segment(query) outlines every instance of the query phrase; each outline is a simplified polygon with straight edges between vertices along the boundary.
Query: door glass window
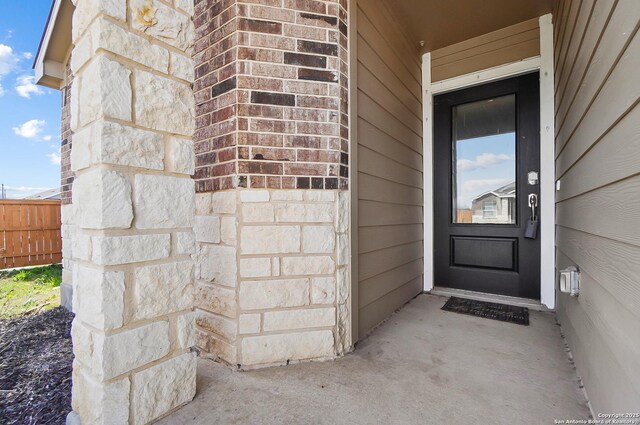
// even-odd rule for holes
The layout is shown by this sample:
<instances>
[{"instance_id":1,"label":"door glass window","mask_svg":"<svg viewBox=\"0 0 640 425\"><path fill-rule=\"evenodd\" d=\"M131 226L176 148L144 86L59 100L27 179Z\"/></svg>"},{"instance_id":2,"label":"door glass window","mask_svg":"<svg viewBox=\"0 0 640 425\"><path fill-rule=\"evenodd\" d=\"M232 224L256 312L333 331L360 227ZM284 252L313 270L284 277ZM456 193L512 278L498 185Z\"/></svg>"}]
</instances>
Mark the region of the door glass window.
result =
<instances>
[{"instance_id":1,"label":"door glass window","mask_svg":"<svg viewBox=\"0 0 640 425\"><path fill-rule=\"evenodd\" d=\"M516 123L515 94L454 106L453 111L453 136L452 140L453 158L452 194L453 212L452 222L457 223L512 224L516 222L517 195L516 190Z\"/></svg>"}]
</instances>

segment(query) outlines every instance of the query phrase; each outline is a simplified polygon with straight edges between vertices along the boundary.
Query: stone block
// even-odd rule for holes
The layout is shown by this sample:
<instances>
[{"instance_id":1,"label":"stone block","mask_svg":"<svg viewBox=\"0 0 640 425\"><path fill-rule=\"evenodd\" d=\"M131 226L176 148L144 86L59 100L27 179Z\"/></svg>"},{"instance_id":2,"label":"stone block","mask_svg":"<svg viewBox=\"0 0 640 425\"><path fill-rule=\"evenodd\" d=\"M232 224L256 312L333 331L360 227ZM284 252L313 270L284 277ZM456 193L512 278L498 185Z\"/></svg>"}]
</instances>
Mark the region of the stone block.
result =
<instances>
[{"instance_id":1,"label":"stone block","mask_svg":"<svg viewBox=\"0 0 640 425\"><path fill-rule=\"evenodd\" d=\"M275 190L271 192L271 201L303 201L303 191L299 190Z\"/></svg>"},{"instance_id":2,"label":"stone block","mask_svg":"<svg viewBox=\"0 0 640 425\"><path fill-rule=\"evenodd\" d=\"M346 303L349 297L351 286L349 268L347 267L342 267L338 269L336 285L337 296L337 300L338 304L342 304Z\"/></svg>"},{"instance_id":3,"label":"stone block","mask_svg":"<svg viewBox=\"0 0 640 425\"><path fill-rule=\"evenodd\" d=\"M79 117L79 110L80 88L80 83L83 79L78 75L75 80L75 84L72 84L71 89L69 113L70 115L70 128L74 133L78 130L80 126Z\"/></svg>"},{"instance_id":4,"label":"stone block","mask_svg":"<svg viewBox=\"0 0 640 425\"><path fill-rule=\"evenodd\" d=\"M97 119L105 117L128 121L132 121L132 92L130 80L131 71L126 68L119 63L108 59L104 56L96 56L82 73L79 97L79 125L83 126Z\"/></svg>"},{"instance_id":5,"label":"stone block","mask_svg":"<svg viewBox=\"0 0 640 425\"><path fill-rule=\"evenodd\" d=\"M133 14L132 27L156 39L185 51L191 51L193 42L195 38L193 24L190 18L187 14L181 13L171 7L159 2L154 2L150 10L147 6L147 0L130 0L131 13Z\"/></svg>"},{"instance_id":6,"label":"stone block","mask_svg":"<svg viewBox=\"0 0 640 425\"><path fill-rule=\"evenodd\" d=\"M124 318L124 293L125 289L124 272L118 271L107 271L91 268L78 264L76 268L76 281L74 298L76 303L73 309L79 319L95 328L102 330L114 329L122 326Z\"/></svg>"},{"instance_id":7,"label":"stone block","mask_svg":"<svg viewBox=\"0 0 640 425\"><path fill-rule=\"evenodd\" d=\"M343 233L348 231L350 227L350 192L344 191L338 192L338 198L336 220L336 228L339 233Z\"/></svg>"},{"instance_id":8,"label":"stone block","mask_svg":"<svg viewBox=\"0 0 640 425\"><path fill-rule=\"evenodd\" d=\"M83 65L89 61L92 57L93 52L91 47L91 39L90 35L85 37L81 37L79 41L74 45L73 52L69 59L69 65L71 70L74 75L78 75L78 71Z\"/></svg>"},{"instance_id":9,"label":"stone block","mask_svg":"<svg viewBox=\"0 0 640 425\"><path fill-rule=\"evenodd\" d=\"M170 68L169 73L174 76L189 82L193 83L195 79L194 72L194 64L193 59L190 58L177 53L170 53Z\"/></svg>"},{"instance_id":10,"label":"stone block","mask_svg":"<svg viewBox=\"0 0 640 425\"><path fill-rule=\"evenodd\" d=\"M337 315L338 319L336 329L336 354L341 355L352 349L351 330L351 306L347 304L340 304L338 307L338 313Z\"/></svg>"},{"instance_id":11,"label":"stone block","mask_svg":"<svg viewBox=\"0 0 640 425\"><path fill-rule=\"evenodd\" d=\"M191 137L195 127L195 100L190 85L180 83L173 80L155 75L144 71L136 70L135 77L135 96L136 123L144 127L155 130L164 131L175 134Z\"/></svg>"},{"instance_id":12,"label":"stone block","mask_svg":"<svg viewBox=\"0 0 640 425\"><path fill-rule=\"evenodd\" d=\"M335 263L331 257L327 256L306 256L304 257L286 257L282 258L282 272L284 275L295 276L308 276L328 274L333 274L335 271Z\"/></svg>"},{"instance_id":13,"label":"stone block","mask_svg":"<svg viewBox=\"0 0 640 425\"><path fill-rule=\"evenodd\" d=\"M334 339L332 331L328 330L313 331L245 337L242 341L242 364L249 365L284 363L288 360L300 360L330 357L334 355Z\"/></svg>"},{"instance_id":14,"label":"stone block","mask_svg":"<svg viewBox=\"0 0 640 425\"><path fill-rule=\"evenodd\" d=\"M333 253L335 249L336 234L333 226L305 226L302 228L303 232L303 253Z\"/></svg>"},{"instance_id":15,"label":"stone block","mask_svg":"<svg viewBox=\"0 0 640 425\"><path fill-rule=\"evenodd\" d=\"M77 44L80 37L86 30L95 17L101 14L104 14L122 22L126 22L126 0L83 0L74 2L76 7L72 20L72 40Z\"/></svg>"},{"instance_id":16,"label":"stone block","mask_svg":"<svg viewBox=\"0 0 640 425\"><path fill-rule=\"evenodd\" d=\"M190 16L194 14L194 0L175 0L175 6L180 9L186 12Z\"/></svg>"},{"instance_id":17,"label":"stone block","mask_svg":"<svg viewBox=\"0 0 640 425\"><path fill-rule=\"evenodd\" d=\"M334 277L319 277L311 279L311 300L312 304L332 304L335 302L336 280Z\"/></svg>"},{"instance_id":18,"label":"stone block","mask_svg":"<svg viewBox=\"0 0 640 425\"><path fill-rule=\"evenodd\" d=\"M240 307L244 310L248 310L278 308L304 306L309 304L309 283L308 279L281 279L279 280L255 281L245 281L240 283L239 302Z\"/></svg>"},{"instance_id":19,"label":"stone block","mask_svg":"<svg viewBox=\"0 0 640 425\"><path fill-rule=\"evenodd\" d=\"M189 231L190 232L178 232L175 234L176 242L176 254L195 254L195 237L194 233Z\"/></svg>"},{"instance_id":20,"label":"stone block","mask_svg":"<svg viewBox=\"0 0 640 425\"><path fill-rule=\"evenodd\" d=\"M136 214L136 227L142 229L192 227L194 222L195 204L195 188L193 179L167 176L144 174L136 174L135 179L136 192L134 202Z\"/></svg>"},{"instance_id":21,"label":"stone block","mask_svg":"<svg viewBox=\"0 0 640 425\"><path fill-rule=\"evenodd\" d=\"M322 327L330 327L335 325L336 321L336 316L335 307L329 308L320 308L296 310L275 311L264 313L264 323L263 325L264 331L274 331L298 329Z\"/></svg>"},{"instance_id":22,"label":"stone block","mask_svg":"<svg viewBox=\"0 0 640 425\"><path fill-rule=\"evenodd\" d=\"M211 214L212 194L208 192L206 193L196 193L196 215L207 215Z\"/></svg>"},{"instance_id":23,"label":"stone block","mask_svg":"<svg viewBox=\"0 0 640 425\"><path fill-rule=\"evenodd\" d=\"M204 311L197 311L196 323L198 327L207 331L218 335L225 338L229 341L234 341L237 334L237 325L236 321Z\"/></svg>"},{"instance_id":24,"label":"stone block","mask_svg":"<svg viewBox=\"0 0 640 425\"><path fill-rule=\"evenodd\" d=\"M140 319L145 319L189 309L193 306L194 299L193 266L193 261L181 261L164 264L144 266L136 269L134 273L134 282L135 318Z\"/></svg>"},{"instance_id":25,"label":"stone block","mask_svg":"<svg viewBox=\"0 0 640 425\"><path fill-rule=\"evenodd\" d=\"M192 175L195 170L195 156L193 143L191 140L178 138L174 137L170 137L167 145L166 166L167 171L181 174Z\"/></svg>"},{"instance_id":26,"label":"stone block","mask_svg":"<svg viewBox=\"0 0 640 425\"><path fill-rule=\"evenodd\" d=\"M270 197L268 190L243 190L239 192L242 203L263 202L268 202Z\"/></svg>"},{"instance_id":27,"label":"stone block","mask_svg":"<svg viewBox=\"0 0 640 425\"><path fill-rule=\"evenodd\" d=\"M237 311L237 305L235 289L218 287L218 286L204 284L200 283L197 287L196 305L201 309L217 314L231 318L235 318Z\"/></svg>"},{"instance_id":28,"label":"stone block","mask_svg":"<svg viewBox=\"0 0 640 425\"><path fill-rule=\"evenodd\" d=\"M72 407L81 417L84 424L111 425L127 424L129 416L129 404L130 382L128 377L109 383L100 382L91 376L90 372L84 369L74 362L73 372L72 401Z\"/></svg>"},{"instance_id":29,"label":"stone block","mask_svg":"<svg viewBox=\"0 0 640 425\"><path fill-rule=\"evenodd\" d=\"M75 171L97 164L109 164L159 170L164 168L163 159L165 154L163 137L157 133L142 130L112 122L99 121L73 135L73 148L71 152L71 169Z\"/></svg>"},{"instance_id":30,"label":"stone block","mask_svg":"<svg viewBox=\"0 0 640 425\"><path fill-rule=\"evenodd\" d=\"M252 334L260 332L261 323L261 319L260 314L241 314L239 317L239 334Z\"/></svg>"},{"instance_id":31,"label":"stone block","mask_svg":"<svg viewBox=\"0 0 640 425\"><path fill-rule=\"evenodd\" d=\"M94 52L100 49L115 53L126 58L161 72L167 73L169 68L169 51L166 49L150 42L145 38L128 31L104 18L99 18L92 25L90 32L92 40L92 48Z\"/></svg>"},{"instance_id":32,"label":"stone block","mask_svg":"<svg viewBox=\"0 0 640 425\"><path fill-rule=\"evenodd\" d=\"M196 342L196 326L195 322L197 313L195 311L191 311L179 316L176 321L176 336L179 349L186 349L195 346Z\"/></svg>"},{"instance_id":33,"label":"stone block","mask_svg":"<svg viewBox=\"0 0 640 425\"><path fill-rule=\"evenodd\" d=\"M212 200L211 211L216 214L234 214L236 210L237 199L235 190L230 190L226 191L220 191L212 193Z\"/></svg>"},{"instance_id":34,"label":"stone block","mask_svg":"<svg viewBox=\"0 0 640 425\"><path fill-rule=\"evenodd\" d=\"M349 238L349 234L340 234L338 238L337 261L338 266L343 266L349 264L350 255Z\"/></svg>"},{"instance_id":35,"label":"stone block","mask_svg":"<svg viewBox=\"0 0 640 425\"><path fill-rule=\"evenodd\" d=\"M237 242L237 238L236 217L222 217L221 222L221 239L222 243L229 245L235 246Z\"/></svg>"},{"instance_id":36,"label":"stone block","mask_svg":"<svg viewBox=\"0 0 640 425\"><path fill-rule=\"evenodd\" d=\"M86 261L90 261L92 252L91 245L91 237L86 234L78 232L74 232L76 233L73 235L71 253L67 253L64 249L65 245L65 241L69 239L63 239L63 257L68 258L73 258Z\"/></svg>"},{"instance_id":37,"label":"stone block","mask_svg":"<svg viewBox=\"0 0 640 425\"><path fill-rule=\"evenodd\" d=\"M242 254L269 254L292 253L300 252L301 231L299 226L294 226L280 225L278 226L243 226L241 229L241 250Z\"/></svg>"},{"instance_id":38,"label":"stone block","mask_svg":"<svg viewBox=\"0 0 640 425\"><path fill-rule=\"evenodd\" d=\"M227 342L213 334L207 332L201 329L197 329L197 344L204 352L202 357L209 358L219 359L231 365L237 365L237 350L236 346Z\"/></svg>"},{"instance_id":39,"label":"stone block","mask_svg":"<svg viewBox=\"0 0 640 425\"><path fill-rule=\"evenodd\" d=\"M220 218L216 216L201 216L199 215L195 217L194 233L196 242L217 243L221 242L221 229Z\"/></svg>"},{"instance_id":40,"label":"stone block","mask_svg":"<svg viewBox=\"0 0 640 425\"><path fill-rule=\"evenodd\" d=\"M280 204L276 205L276 221L286 223L328 223L332 222L334 216L333 211L335 207L334 204L300 204L289 203L285 204Z\"/></svg>"},{"instance_id":41,"label":"stone block","mask_svg":"<svg viewBox=\"0 0 640 425\"><path fill-rule=\"evenodd\" d=\"M246 204L242 206L242 216L243 222L250 223L270 222L274 222L275 218L275 212L274 205L267 203L257 203L253 204Z\"/></svg>"},{"instance_id":42,"label":"stone block","mask_svg":"<svg viewBox=\"0 0 640 425\"><path fill-rule=\"evenodd\" d=\"M240 273L241 277L246 278L266 277L271 276L271 258L244 258L240 260Z\"/></svg>"},{"instance_id":43,"label":"stone block","mask_svg":"<svg viewBox=\"0 0 640 425\"><path fill-rule=\"evenodd\" d=\"M90 369L93 376L102 381L108 380L165 356L169 351L170 346L169 337L169 325L167 321L154 322L137 328L127 330L107 336L101 333L91 331L76 318L72 326L72 336L74 343L74 354L77 360Z\"/></svg>"},{"instance_id":44,"label":"stone block","mask_svg":"<svg viewBox=\"0 0 640 425\"><path fill-rule=\"evenodd\" d=\"M312 202L335 202L335 192L331 191L321 190L310 190L305 192L305 200Z\"/></svg>"},{"instance_id":45,"label":"stone block","mask_svg":"<svg viewBox=\"0 0 640 425\"><path fill-rule=\"evenodd\" d=\"M130 371L163 357L169 353L170 344L169 337L169 325L167 321L160 321L108 336L93 342L97 345L96 350L101 352L102 360L103 379L109 379Z\"/></svg>"},{"instance_id":46,"label":"stone block","mask_svg":"<svg viewBox=\"0 0 640 425\"><path fill-rule=\"evenodd\" d=\"M196 391L196 373L197 359L195 353L186 353L136 373L132 375L132 398L131 423L135 425L147 424L160 416L181 405L192 400Z\"/></svg>"},{"instance_id":47,"label":"stone block","mask_svg":"<svg viewBox=\"0 0 640 425\"><path fill-rule=\"evenodd\" d=\"M133 263L145 261L155 260L168 257L170 252L170 234L150 234L148 235L116 236L92 236L92 261L97 264L104 265L115 265Z\"/></svg>"},{"instance_id":48,"label":"stone block","mask_svg":"<svg viewBox=\"0 0 640 425\"><path fill-rule=\"evenodd\" d=\"M118 172L105 169L94 169L80 175L74 180L72 192L73 203L79 227L90 229L125 229L130 227L133 219L133 211L131 199L131 186L126 178Z\"/></svg>"},{"instance_id":49,"label":"stone block","mask_svg":"<svg viewBox=\"0 0 640 425\"><path fill-rule=\"evenodd\" d=\"M208 282L212 282L221 285L231 287L237 286L237 272L236 247L209 245L201 244L198 249L198 263L200 271L199 278Z\"/></svg>"}]
</instances>

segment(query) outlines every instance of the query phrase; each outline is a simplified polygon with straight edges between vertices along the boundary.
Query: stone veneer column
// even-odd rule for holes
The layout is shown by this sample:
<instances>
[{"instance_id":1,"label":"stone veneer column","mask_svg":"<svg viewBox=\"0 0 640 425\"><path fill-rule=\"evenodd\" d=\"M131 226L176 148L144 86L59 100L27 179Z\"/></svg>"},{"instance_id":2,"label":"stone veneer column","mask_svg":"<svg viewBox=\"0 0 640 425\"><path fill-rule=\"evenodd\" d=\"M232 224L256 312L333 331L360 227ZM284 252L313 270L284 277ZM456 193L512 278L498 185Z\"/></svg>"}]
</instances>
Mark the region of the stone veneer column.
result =
<instances>
[{"instance_id":1,"label":"stone veneer column","mask_svg":"<svg viewBox=\"0 0 640 425\"><path fill-rule=\"evenodd\" d=\"M285 0L246 1L234 0L196 0L194 21L196 27L195 66L196 131L195 135L197 210L195 230L198 254L196 267L198 344L206 354L242 368L287 363L292 360L327 359L350 350L350 317L348 151L348 98L347 1Z\"/></svg>"},{"instance_id":2,"label":"stone veneer column","mask_svg":"<svg viewBox=\"0 0 640 425\"><path fill-rule=\"evenodd\" d=\"M349 193L345 191L313 190L239 189L197 195L196 237L198 248L196 275L198 279L198 344L207 354L243 368L284 364L291 361L330 358L346 353L351 347L350 333L349 218Z\"/></svg>"},{"instance_id":3,"label":"stone veneer column","mask_svg":"<svg viewBox=\"0 0 640 425\"><path fill-rule=\"evenodd\" d=\"M195 393L196 354L190 349L195 342L193 303L193 273L195 193L192 177L195 164L192 137L195 120L192 81L193 4L189 0L74 0L72 68L74 76L71 97L71 129L75 132L70 165L76 176L73 186L73 277L74 319L72 333L74 353L72 405L83 424L146 424L192 399Z\"/></svg>"}]
</instances>

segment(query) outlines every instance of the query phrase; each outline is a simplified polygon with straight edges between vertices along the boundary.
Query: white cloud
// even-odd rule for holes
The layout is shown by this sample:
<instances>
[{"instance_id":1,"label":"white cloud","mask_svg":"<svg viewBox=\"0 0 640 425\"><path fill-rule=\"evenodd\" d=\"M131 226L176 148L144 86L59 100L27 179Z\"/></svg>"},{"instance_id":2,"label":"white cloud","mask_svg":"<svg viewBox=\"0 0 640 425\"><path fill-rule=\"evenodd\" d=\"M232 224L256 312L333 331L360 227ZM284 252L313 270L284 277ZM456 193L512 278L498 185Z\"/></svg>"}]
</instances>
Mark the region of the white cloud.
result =
<instances>
[{"instance_id":1,"label":"white cloud","mask_svg":"<svg viewBox=\"0 0 640 425\"><path fill-rule=\"evenodd\" d=\"M23 58L27 59L31 59L33 56L34 55L30 52L25 52L22 54Z\"/></svg>"},{"instance_id":2,"label":"white cloud","mask_svg":"<svg viewBox=\"0 0 640 425\"><path fill-rule=\"evenodd\" d=\"M24 123L18 127L13 128L14 133L19 136L32 139L35 138L42 132L43 128L47 123L43 120L32 119Z\"/></svg>"},{"instance_id":3,"label":"white cloud","mask_svg":"<svg viewBox=\"0 0 640 425\"><path fill-rule=\"evenodd\" d=\"M16 78L16 84L15 89L19 96L29 99L33 95L40 95L45 94L43 90L35 84L35 76L24 75Z\"/></svg>"},{"instance_id":4,"label":"white cloud","mask_svg":"<svg viewBox=\"0 0 640 425\"><path fill-rule=\"evenodd\" d=\"M8 74L13 71L19 60L19 59L15 54L10 46L4 44L0 44L0 77Z\"/></svg>"},{"instance_id":5,"label":"white cloud","mask_svg":"<svg viewBox=\"0 0 640 425\"><path fill-rule=\"evenodd\" d=\"M496 189L509 183L513 182L513 179L495 178L491 179L475 179L466 181L462 184L457 197L457 203L459 208L467 208L471 206L471 201L476 197L486 192Z\"/></svg>"},{"instance_id":6,"label":"white cloud","mask_svg":"<svg viewBox=\"0 0 640 425\"><path fill-rule=\"evenodd\" d=\"M494 165L507 161L514 160L515 157L512 155L502 154L482 153L473 160L463 159L459 159L457 162L457 167L458 171L470 171L481 168L487 168Z\"/></svg>"},{"instance_id":7,"label":"white cloud","mask_svg":"<svg viewBox=\"0 0 640 425\"><path fill-rule=\"evenodd\" d=\"M33 187L21 186L17 187L11 186L4 186L7 198L18 199L51 189L46 187Z\"/></svg>"},{"instance_id":8,"label":"white cloud","mask_svg":"<svg viewBox=\"0 0 640 425\"><path fill-rule=\"evenodd\" d=\"M1 83L0 86L0 97L4 95L5 93L5 91Z\"/></svg>"},{"instance_id":9,"label":"white cloud","mask_svg":"<svg viewBox=\"0 0 640 425\"><path fill-rule=\"evenodd\" d=\"M43 141L50 141L52 138L52 136L50 135L46 135L42 137Z\"/></svg>"},{"instance_id":10,"label":"white cloud","mask_svg":"<svg viewBox=\"0 0 640 425\"><path fill-rule=\"evenodd\" d=\"M51 153L47 155L52 165L60 165L61 161L61 157L60 154L56 153Z\"/></svg>"},{"instance_id":11,"label":"white cloud","mask_svg":"<svg viewBox=\"0 0 640 425\"><path fill-rule=\"evenodd\" d=\"M462 190L466 192L477 192L478 194L501 187L514 180L511 179L506 179L481 179L469 180L463 183Z\"/></svg>"}]
</instances>

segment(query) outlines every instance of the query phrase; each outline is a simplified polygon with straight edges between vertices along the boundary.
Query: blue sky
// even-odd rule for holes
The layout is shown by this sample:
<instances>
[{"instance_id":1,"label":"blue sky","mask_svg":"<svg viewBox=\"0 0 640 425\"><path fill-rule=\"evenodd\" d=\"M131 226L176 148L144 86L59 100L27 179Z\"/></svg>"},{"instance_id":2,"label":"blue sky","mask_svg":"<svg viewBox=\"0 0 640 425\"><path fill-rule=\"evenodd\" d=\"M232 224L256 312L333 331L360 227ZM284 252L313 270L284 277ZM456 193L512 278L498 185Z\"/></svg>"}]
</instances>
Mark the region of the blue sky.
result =
<instances>
[{"instance_id":1,"label":"blue sky","mask_svg":"<svg viewBox=\"0 0 640 425\"><path fill-rule=\"evenodd\" d=\"M497 188L514 181L515 171L515 132L498 135L476 138L457 141L457 199L459 208L469 208L474 197L478 195Z\"/></svg>"},{"instance_id":2,"label":"blue sky","mask_svg":"<svg viewBox=\"0 0 640 425\"><path fill-rule=\"evenodd\" d=\"M52 0L0 0L0 181L7 189L7 197L19 198L59 185L60 171L59 161L61 92L33 85L34 72L32 66Z\"/></svg>"}]
</instances>

